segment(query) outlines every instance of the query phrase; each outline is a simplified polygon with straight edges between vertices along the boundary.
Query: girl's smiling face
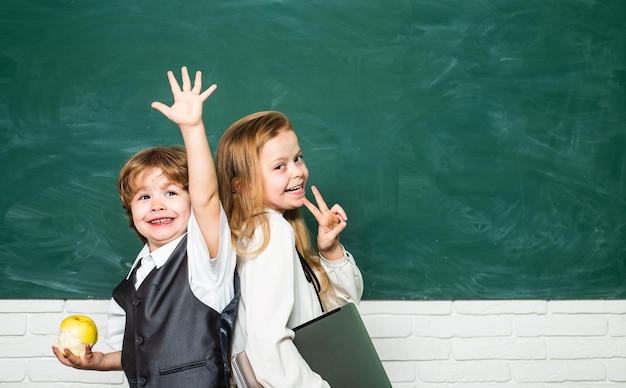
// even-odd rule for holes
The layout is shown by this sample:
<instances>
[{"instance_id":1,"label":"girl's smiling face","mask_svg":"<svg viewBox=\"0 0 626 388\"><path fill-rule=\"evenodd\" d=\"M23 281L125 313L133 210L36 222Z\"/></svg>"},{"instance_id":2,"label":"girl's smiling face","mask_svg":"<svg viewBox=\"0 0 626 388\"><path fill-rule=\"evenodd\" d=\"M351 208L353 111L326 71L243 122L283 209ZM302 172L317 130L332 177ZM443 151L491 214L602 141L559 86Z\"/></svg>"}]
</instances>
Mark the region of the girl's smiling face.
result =
<instances>
[{"instance_id":1,"label":"girl's smiling face","mask_svg":"<svg viewBox=\"0 0 626 388\"><path fill-rule=\"evenodd\" d=\"M137 184L138 189L132 199L131 204L132 217L134 225L138 232L146 238L151 252L183 235L187 230L187 226L191 211L191 203L189 194L180 184L170 181L162 172L160 168L152 168L141 175Z\"/></svg>"},{"instance_id":2,"label":"girl's smiling face","mask_svg":"<svg viewBox=\"0 0 626 388\"><path fill-rule=\"evenodd\" d=\"M266 142L259 150L259 160L263 183L263 199L265 207L281 213L285 211L297 208L302 206L305 193L305 185L308 178L308 170L304 162L297 137L294 131L285 129L279 132L278 135Z\"/></svg>"}]
</instances>

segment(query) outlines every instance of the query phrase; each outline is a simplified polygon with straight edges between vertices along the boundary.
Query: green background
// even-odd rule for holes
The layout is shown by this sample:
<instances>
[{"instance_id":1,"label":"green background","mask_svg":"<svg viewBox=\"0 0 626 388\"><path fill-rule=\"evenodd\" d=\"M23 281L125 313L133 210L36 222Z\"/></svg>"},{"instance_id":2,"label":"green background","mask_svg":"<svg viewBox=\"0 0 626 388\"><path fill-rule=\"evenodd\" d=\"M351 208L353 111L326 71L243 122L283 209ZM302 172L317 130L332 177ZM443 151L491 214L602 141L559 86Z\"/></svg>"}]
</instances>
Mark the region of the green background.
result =
<instances>
[{"instance_id":1,"label":"green background","mask_svg":"<svg viewBox=\"0 0 626 388\"><path fill-rule=\"evenodd\" d=\"M165 71L186 65L203 71L205 87L214 82L220 86L205 106L205 120L213 150L224 128L242 116L260 110L280 110L290 117L299 136L311 175L309 183L317 185L329 203L341 203L350 218L341 240L355 256L365 278L365 299L513 299L626 298L626 1L483 1L449 0L427 1L236 1L99 1L7 0L0 4L0 298L108 298L113 287L125 276L141 245L127 225L115 187L119 169L131 154L147 146L181 144L179 129L149 106L155 100L172 103Z\"/></svg>"}]
</instances>

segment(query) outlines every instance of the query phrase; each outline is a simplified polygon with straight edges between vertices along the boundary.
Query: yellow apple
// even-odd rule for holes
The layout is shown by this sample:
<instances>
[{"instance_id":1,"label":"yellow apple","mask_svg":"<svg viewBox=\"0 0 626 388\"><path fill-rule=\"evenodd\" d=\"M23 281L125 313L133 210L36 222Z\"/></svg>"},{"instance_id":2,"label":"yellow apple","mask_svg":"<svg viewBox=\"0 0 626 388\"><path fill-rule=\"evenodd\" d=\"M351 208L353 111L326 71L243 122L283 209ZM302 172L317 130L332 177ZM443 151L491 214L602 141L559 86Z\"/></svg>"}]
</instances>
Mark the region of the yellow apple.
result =
<instances>
[{"instance_id":1,"label":"yellow apple","mask_svg":"<svg viewBox=\"0 0 626 388\"><path fill-rule=\"evenodd\" d=\"M89 345L93 346L96 342L98 337L97 328L93 320L85 315L75 315L65 318L61 323L57 340L54 346L58 347L65 355L64 349L68 349L74 354L78 356L84 355L85 351L85 346Z\"/></svg>"}]
</instances>

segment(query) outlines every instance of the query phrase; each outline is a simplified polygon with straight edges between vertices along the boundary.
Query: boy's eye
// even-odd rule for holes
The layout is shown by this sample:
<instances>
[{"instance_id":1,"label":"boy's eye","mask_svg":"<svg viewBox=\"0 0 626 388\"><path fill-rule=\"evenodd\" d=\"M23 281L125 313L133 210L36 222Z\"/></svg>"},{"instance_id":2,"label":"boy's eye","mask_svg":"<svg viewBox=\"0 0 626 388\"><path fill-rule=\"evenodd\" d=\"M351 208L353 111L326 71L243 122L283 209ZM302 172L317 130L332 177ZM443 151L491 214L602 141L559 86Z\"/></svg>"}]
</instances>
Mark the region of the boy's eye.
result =
<instances>
[{"instance_id":1,"label":"boy's eye","mask_svg":"<svg viewBox=\"0 0 626 388\"><path fill-rule=\"evenodd\" d=\"M168 191L164 194L168 197L174 196L178 194L174 191Z\"/></svg>"},{"instance_id":2,"label":"boy's eye","mask_svg":"<svg viewBox=\"0 0 626 388\"><path fill-rule=\"evenodd\" d=\"M150 196L146 194L142 194L144 195L139 195L138 198L138 200L145 200L150 199Z\"/></svg>"},{"instance_id":3,"label":"boy's eye","mask_svg":"<svg viewBox=\"0 0 626 388\"><path fill-rule=\"evenodd\" d=\"M300 155L295 158L295 162L299 162L303 161L303 157L304 156Z\"/></svg>"}]
</instances>

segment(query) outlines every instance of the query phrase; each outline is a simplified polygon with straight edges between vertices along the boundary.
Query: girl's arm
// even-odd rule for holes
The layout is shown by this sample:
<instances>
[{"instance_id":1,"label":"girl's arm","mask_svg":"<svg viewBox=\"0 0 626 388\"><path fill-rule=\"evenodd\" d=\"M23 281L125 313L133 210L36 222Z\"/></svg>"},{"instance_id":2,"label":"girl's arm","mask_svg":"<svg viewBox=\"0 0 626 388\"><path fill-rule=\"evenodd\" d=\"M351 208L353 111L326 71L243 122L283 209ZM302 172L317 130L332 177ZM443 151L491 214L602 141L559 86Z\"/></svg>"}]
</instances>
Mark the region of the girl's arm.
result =
<instances>
[{"instance_id":1,"label":"girl's arm","mask_svg":"<svg viewBox=\"0 0 626 388\"><path fill-rule=\"evenodd\" d=\"M189 191L192 208L205 241L211 258L217 257L219 246L219 231L220 205L216 172L214 163L202 119L203 104L218 86L214 84L202 93L201 71L196 72L193 87L187 68L182 67L182 90L171 70L167 74L174 99L174 104L170 107L160 102L153 102L152 107L160 112L173 122L179 126L184 142L187 154L189 174Z\"/></svg>"},{"instance_id":2,"label":"girl's arm","mask_svg":"<svg viewBox=\"0 0 626 388\"><path fill-rule=\"evenodd\" d=\"M337 204L329 209L318 189L313 185L311 189L317 202L317 207L305 198L303 203L319 223L318 230L317 242L322 264L334 287L336 300L327 306L329 310L347 303L359 304L363 290L363 281L362 276L351 254L346 251L339 241L339 235L347 225L347 215L341 206Z\"/></svg>"},{"instance_id":3,"label":"girl's arm","mask_svg":"<svg viewBox=\"0 0 626 388\"><path fill-rule=\"evenodd\" d=\"M363 292L363 280L362 275L353 257L349 252L344 250L344 258L332 261L321 257L321 263L329 278L333 285L335 296L334 300L326 300L326 306L329 311L348 303L353 303L357 305L360 303Z\"/></svg>"},{"instance_id":4,"label":"girl's arm","mask_svg":"<svg viewBox=\"0 0 626 388\"><path fill-rule=\"evenodd\" d=\"M339 234L344 230L347 225L347 216L341 205L335 204L330 210L316 187L312 185L311 189L315 197L318 206L316 206L307 199L303 198L303 203L319 223L318 230L317 243L319 252L329 261L338 260L344 257L344 251L339 241Z\"/></svg>"}]
</instances>

